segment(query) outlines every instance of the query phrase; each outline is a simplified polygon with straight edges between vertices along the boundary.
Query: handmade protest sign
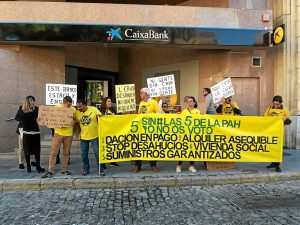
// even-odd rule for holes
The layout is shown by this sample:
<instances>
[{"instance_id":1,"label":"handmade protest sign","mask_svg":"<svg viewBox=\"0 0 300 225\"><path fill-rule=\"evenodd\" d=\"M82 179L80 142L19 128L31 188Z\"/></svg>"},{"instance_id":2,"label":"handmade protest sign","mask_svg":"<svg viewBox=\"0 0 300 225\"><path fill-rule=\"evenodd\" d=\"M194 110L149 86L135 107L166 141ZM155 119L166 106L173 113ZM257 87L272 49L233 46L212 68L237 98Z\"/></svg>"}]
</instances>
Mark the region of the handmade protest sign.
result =
<instances>
[{"instance_id":1,"label":"handmade protest sign","mask_svg":"<svg viewBox=\"0 0 300 225\"><path fill-rule=\"evenodd\" d=\"M71 108L66 107L62 107L44 106L43 105L39 107L38 118L38 124L41 125L46 126L49 128L55 128L70 127L73 120L73 112Z\"/></svg>"},{"instance_id":2,"label":"handmade protest sign","mask_svg":"<svg viewBox=\"0 0 300 225\"><path fill-rule=\"evenodd\" d=\"M135 84L128 84L124 85L115 85L116 99L117 113L128 112L137 110L136 109L136 105L135 88Z\"/></svg>"},{"instance_id":3,"label":"handmade protest sign","mask_svg":"<svg viewBox=\"0 0 300 225\"><path fill-rule=\"evenodd\" d=\"M99 121L99 138L100 154L99 158L102 163L135 160L148 160L201 161L236 162L282 162L283 134L283 122L281 118L273 117L237 116L206 115L194 114L188 115L166 114L133 114L107 117L101 117Z\"/></svg>"},{"instance_id":4,"label":"handmade protest sign","mask_svg":"<svg viewBox=\"0 0 300 225\"><path fill-rule=\"evenodd\" d=\"M215 103L216 103L220 102L223 97L226 98L234 95L234 90L232 85L231 78L229 77L222 81L211 87L211 91L214 102Z\"/></svg>"},{"instance_id":5,"label":"handmade protest sign","mask_svg":"<svg viewBox=\"0 0 300 225\"><path fill-rule=\"evenodd\" d=\"M148 78L147 81L147 85L150 91L150 97L156 97L163 96L172 95L176 94L176 91L174 74L171 74L169 75L157 77Z\"/></svg>"},{"instance_id":6,"label":"handmade protest sign","mask_svg":"<svg viewBox=\"0 0 300 225\"><path fill-rule=\"evenodd\" d=\"M63 102L63 98L66 96L70 96L72 99L72 105L76 105L77 99L77 85L56 84L46 84L46 105L53 105L62 104Z\"/></svg>"}]
</instances>

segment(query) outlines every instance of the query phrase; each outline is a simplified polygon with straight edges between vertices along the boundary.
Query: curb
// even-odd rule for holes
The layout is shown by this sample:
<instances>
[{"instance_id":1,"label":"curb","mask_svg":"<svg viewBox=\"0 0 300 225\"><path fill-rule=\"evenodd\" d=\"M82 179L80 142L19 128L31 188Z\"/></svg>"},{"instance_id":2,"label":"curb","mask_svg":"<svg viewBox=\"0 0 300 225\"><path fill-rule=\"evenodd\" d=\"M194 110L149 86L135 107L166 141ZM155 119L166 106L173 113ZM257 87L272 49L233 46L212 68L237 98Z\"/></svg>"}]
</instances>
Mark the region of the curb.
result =
<instances>
[{"instance_id":1,"label":"curb","mask_svg":"<svg viewBox=\"0 0 300 225\"><path fill-rule=\"evenodd\" d=\"M58 189L108 189L133 188L164 187L173 187L196 186L210 186L215 185L238 184L272 182L300 180L300 172L287 172L277 173L264 174L253 174L231 175L201 175L195 176L163 177L152 177L130 178L102 178L98 177L88 178L61 178L39 179L4 179L0 180L0 191L35 190Z\"/></svg>"}]
</instances>

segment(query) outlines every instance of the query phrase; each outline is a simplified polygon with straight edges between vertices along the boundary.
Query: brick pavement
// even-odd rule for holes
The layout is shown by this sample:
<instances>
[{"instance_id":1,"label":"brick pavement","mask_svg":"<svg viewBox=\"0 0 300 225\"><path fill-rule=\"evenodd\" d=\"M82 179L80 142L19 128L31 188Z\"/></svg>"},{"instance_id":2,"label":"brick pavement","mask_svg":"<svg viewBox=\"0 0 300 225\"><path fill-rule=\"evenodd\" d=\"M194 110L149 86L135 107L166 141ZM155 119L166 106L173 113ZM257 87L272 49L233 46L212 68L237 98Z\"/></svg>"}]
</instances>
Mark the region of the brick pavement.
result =
<instances>
[{"instance_id":1,"label":"brick pavement","mask_svg":"<svg viewBox=\"0 0 300 225\"><path fill-rule=\"evenodd\" d=\"M176 162L157 162L161 169L161 173L154 173L150 171L149 164L144 164L142 172L137 174L131 173L132 163L128 162L120 163L120 167L108 167L105 177L98 177L96 169L94 156L90 154L91 169L92 167L91 175L85 177L81 176L82 165L80 155L76 154L71 156L71 163L69 170L74 174L71 176L64 176L60 174L60 165L56 165L56 173L54 177L50 179L41 179L42 175L34 171L29 174L24 170L17 169L17 154L10 153L8 154L0 153L0 191L5 190L43 189L60 188L82 189L87 188L115 188L138 187L165 186L179 186L202 185L229 184L251 183L264 182L270 182L292 180L300 180L300 150L284 150L284 161L282 165L283 172L279 173L275 172L274 169L265 169L266 163L236 163L236 169L220 171L210 171L204 170L203 162L196 162L195 166L199 172L194 174L187 171L188 163L183 163L183 172L179 174L175 172ZM42 157L42 166L47 168L48 159L48 155L43 154Z\"/></svg>"},{"instance_id":2,"label":"brick pavement","mask_svg":"<svg viewBox=\"0 0 300 225\"><path fill-rule=\"evenodd\" d=\"M300 181L294 181L267 183L203 186L169 187L130 188L112 189L96 189L62 190L53 189L49 190L33 190L0 192L0 224L37 224L42 225L46 224L59 225L63 224L86 225L101 225L168 225L172 224L181 225L209 224L214 225L220 224L235 225L247 224L252 225L281 225L285 224L294 225L300 225Z\"/></svg>"}]
</instances>

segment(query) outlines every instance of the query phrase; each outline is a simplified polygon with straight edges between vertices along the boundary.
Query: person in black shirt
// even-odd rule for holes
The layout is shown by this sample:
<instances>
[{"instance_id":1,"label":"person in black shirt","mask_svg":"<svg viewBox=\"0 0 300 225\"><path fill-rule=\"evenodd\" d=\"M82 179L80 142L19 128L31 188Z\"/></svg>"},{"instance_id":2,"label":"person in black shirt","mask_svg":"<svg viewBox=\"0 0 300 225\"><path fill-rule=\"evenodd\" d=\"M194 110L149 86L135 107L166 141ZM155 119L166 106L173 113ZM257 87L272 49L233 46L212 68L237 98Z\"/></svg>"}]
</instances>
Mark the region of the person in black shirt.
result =
<instances>
[{"instance_id":1,"label":"person in black shirt","mask_svg":"<svg viewBox=\"0 0 300 225\"><path fill-rule=\"evenodd\" d=\"M40 155L41 151L40 136L40 132L39 127L37 122L38 114L38 108L35 104L35 98L32 96L27 96L21 108L20 107L18 111L16 117L20 118L21 123L22 121L23 127L23 146L25 158L27 166L27 171L28 173L32 172L31 168L30 159L30 155L35 155L36 163L36 168L37 172L42 173L40 172L45 172L45 169L40 166Z\"/></svg>"}]
</instances>

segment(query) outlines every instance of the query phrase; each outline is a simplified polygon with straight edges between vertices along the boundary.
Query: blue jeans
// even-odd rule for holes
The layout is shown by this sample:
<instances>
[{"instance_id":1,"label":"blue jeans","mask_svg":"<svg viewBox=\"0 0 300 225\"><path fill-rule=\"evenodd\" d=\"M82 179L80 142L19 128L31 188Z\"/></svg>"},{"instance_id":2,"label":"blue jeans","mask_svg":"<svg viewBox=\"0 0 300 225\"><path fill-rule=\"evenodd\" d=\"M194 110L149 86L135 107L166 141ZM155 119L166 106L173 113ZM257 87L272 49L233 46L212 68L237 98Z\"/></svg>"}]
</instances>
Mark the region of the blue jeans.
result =
<instances>
[{"instance_id":1,"label":"blue jeans","mask_svg":"<svg viewBox=\"0 0 300 225\"><path fill-rule=\"evenodd\" d=\"M82 139L80 140L81 144L81 155L83 163L83 170L90 171L89 158L88 159L89 149L89 143L91 143L94 153L97 165L97 168L101 170L99 171L103 171L104 169L103 165L101 163L99 166L99 153L98 142L98 138L94 138L96 139L88 140L84 140Z\"/></svg>"},{"instance_id":2,"label":"blue jeans","mask_svg":"<svg viewBox=\"0 0 300 225\"><path fill-rule=\"evenodd\" d=\"M206 114L215 114L215 112L213 111L207 111Z\"/></svg>"}]
</instances>

